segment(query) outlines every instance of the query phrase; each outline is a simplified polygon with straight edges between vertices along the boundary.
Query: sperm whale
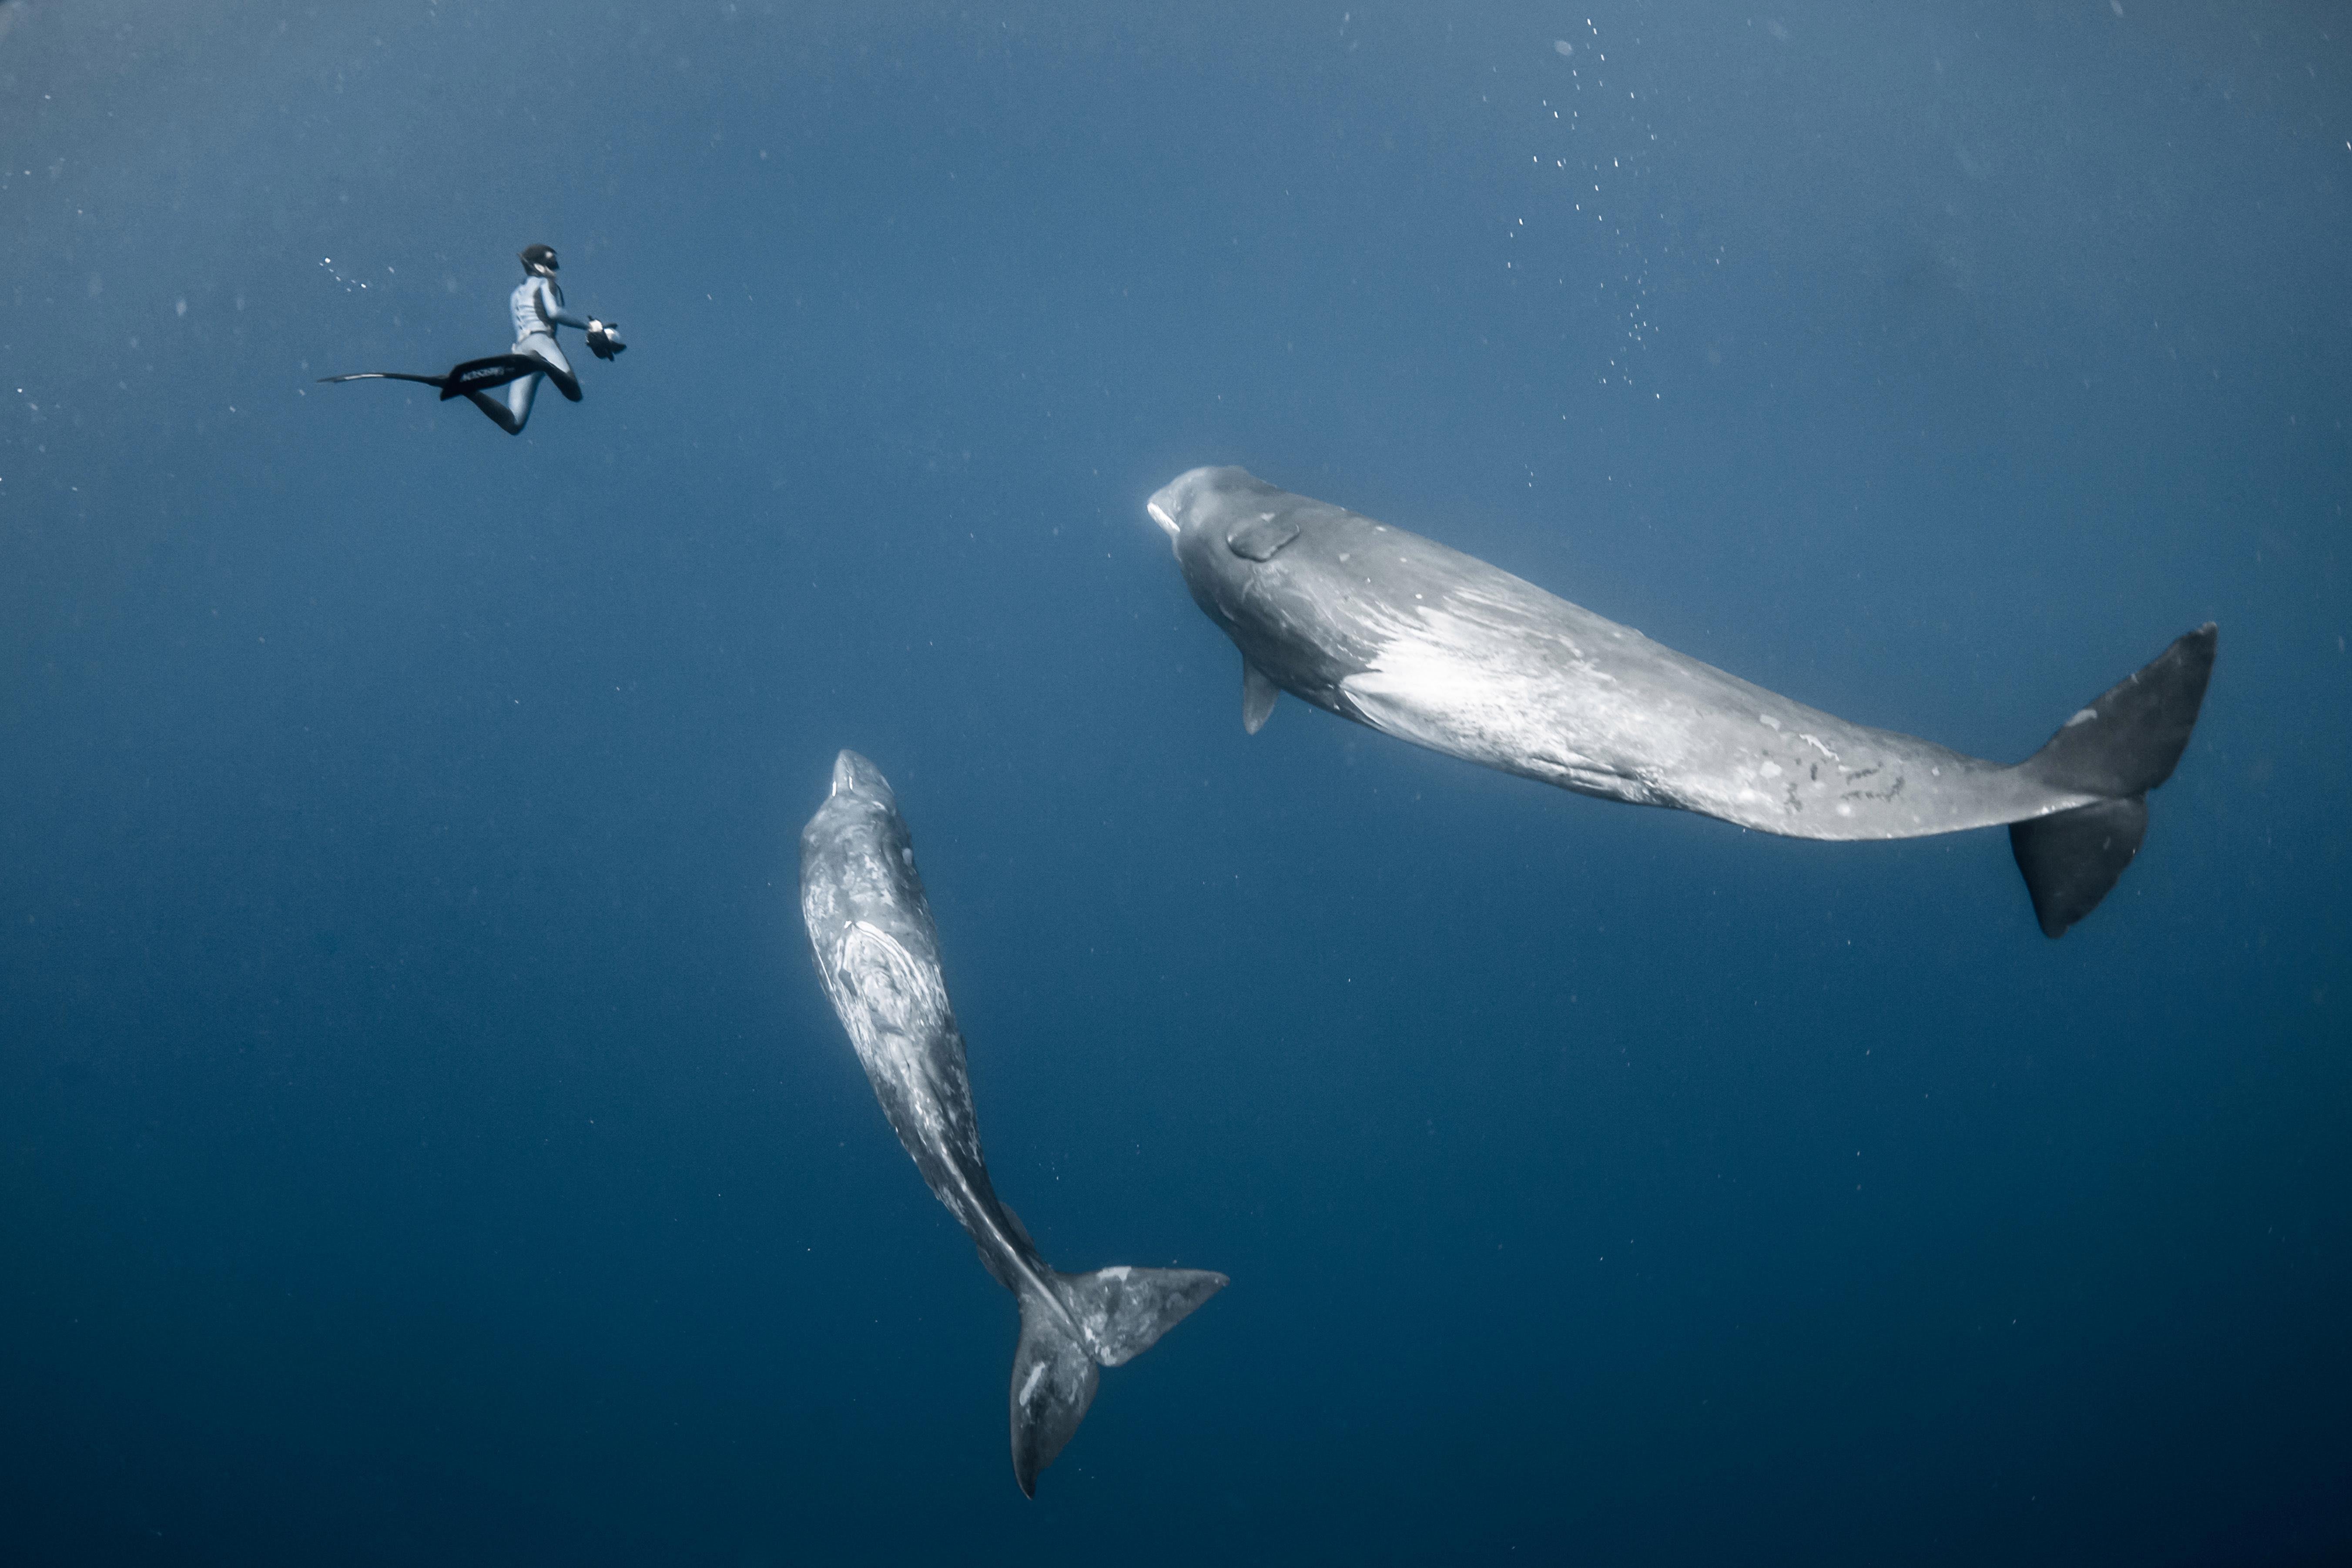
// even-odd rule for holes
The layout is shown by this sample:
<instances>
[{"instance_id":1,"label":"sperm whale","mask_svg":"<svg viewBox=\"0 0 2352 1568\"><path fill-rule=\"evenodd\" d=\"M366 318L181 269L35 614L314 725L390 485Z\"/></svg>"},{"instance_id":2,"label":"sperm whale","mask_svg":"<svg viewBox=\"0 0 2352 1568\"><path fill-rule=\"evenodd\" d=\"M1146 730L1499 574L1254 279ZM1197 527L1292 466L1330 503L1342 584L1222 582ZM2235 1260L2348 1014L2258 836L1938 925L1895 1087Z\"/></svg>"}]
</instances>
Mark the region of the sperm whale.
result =
<instances>
[{"instance_id":1,"label":"sperm whale","mask_svg":"<svg viewBox=\"0 0 2352 1568\"><path fill-rule=\"evenodd\" d=\"M1823 840L1894 839L2005 825L2042 932L2055 939L2098 904L2132 860L2146 833L2146 794L2168 779L2194 729L2213 664L2219 633L2211 623L2179 637L2154 660L2074 713L2037 753L2011 766L1977 759L1911 736L1848 722L1729 675L1437 542L1267 484L1238 468L1195 468L1152 495L1146 510L1169 536L1191 596L1242 652L1244 727L1255 734L1284 691L1345 719L1442 752L1602 799L1684 809L1777 835Z\"/></svg>"},{"instance_id":2,"label":"sperm whale","mask_svg":"<svg viewBox=\"0 0 2352 1568\"><path fill-rule=\"evenodd\" d=\"M984 1268L1018 1300L1022 1324L1011 1379L1011 1446L1016 1480L1026 1496L1079 1426L1097 1391L1098 1366L1118 1366L1138 1355L1229 1282L1224 1275L1199 1269L1113 1267L1079 1274L1060 1274L1046 1263L1015 1213L996 1195L982 1156L962 1041L945 987L934 922L917 868L910 837L889 784L873 763L845 750L835 762L831 794L801 834L801 906L822 983L894 1131L931 1190L972 1237Z\"/></svg>"}]
</instances>

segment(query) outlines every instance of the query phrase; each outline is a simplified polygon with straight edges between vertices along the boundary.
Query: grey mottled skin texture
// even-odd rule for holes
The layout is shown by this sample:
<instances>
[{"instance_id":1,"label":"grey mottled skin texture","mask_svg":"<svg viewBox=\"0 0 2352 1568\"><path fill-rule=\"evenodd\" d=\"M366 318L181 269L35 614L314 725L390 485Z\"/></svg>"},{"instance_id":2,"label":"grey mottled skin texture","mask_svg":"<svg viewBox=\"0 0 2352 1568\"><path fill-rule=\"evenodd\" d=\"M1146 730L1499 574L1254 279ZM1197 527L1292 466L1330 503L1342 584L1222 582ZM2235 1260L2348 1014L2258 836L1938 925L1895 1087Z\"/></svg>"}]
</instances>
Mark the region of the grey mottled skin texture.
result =
<instances>
[{"instance_id":1,"label":"grey mottled skin texture","mask_svg":"<svg viewBox=\"0 0 2352 1568\"><path fill-rule=\"evenodd\" d=\"M976 1125L964 1048L944 984L936 932L914 858L911 838L885 779L866 759L845 752L836 763L832 794L802 832L802 907L823 984L848 1034L890 1124L931 1190L973 1236L994 1271L1044 1267L1006 1220L986 1170Z\"/></svg>"},{"instance_id":2,"label":"grey mottled skin texture","mask_svg":"<svg viewBox=\"0 0 2352 1568\"><path fill-rule=\"evenodd\" d=\"M2083 806L2107 797L1902 734L1850 723L1711 668L1465 553L1339 508L1276 489L1235 468L1192 469L1154 495L1149 510L1169 533L1191 595L1272 684L1337 715L1452 755L1605 799L1686 809L1780 836L1837 840L1910 837L2015 822ZM1260 722L1270 695L1249 703Z\"/></svg>"},{"instance_id":3,"label":"grey mottled skin texture","mask_svg":"<svg viewBox=\"0 0 2352 1568\"><path fill-rule=\"evenodd\" d=\"M835 763L831 795L802 833L801 905L822 983L850 1038L888 1121L929 1187L972 1237L983 1264L1020 1301L1023 1325L1012 1380L1011 1423L1015 1477L1025 1494L1075 1430L1095 1394L1097 1365L1115 1366L1133 1358L1228 1281L1209 1271L1115 1267L1085 1274L1063 1275L1047 1265L1013 1212L996 1196L982 1156L961 1039L945 986L935 929L905 825L889 785L871 762L845 750Z\"/></svg>"}]
</instances>

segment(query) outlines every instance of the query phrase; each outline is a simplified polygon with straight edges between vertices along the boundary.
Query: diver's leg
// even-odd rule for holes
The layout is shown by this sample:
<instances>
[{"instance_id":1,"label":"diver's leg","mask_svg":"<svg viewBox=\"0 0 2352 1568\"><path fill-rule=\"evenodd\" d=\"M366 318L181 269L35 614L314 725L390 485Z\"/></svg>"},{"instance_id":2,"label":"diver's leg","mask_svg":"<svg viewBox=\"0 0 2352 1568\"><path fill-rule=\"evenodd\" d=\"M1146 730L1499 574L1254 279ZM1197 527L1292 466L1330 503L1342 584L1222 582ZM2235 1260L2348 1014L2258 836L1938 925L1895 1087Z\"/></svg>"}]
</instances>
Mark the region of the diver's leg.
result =
<instances>
[{"instance_id":1,"label":"diver's leg","mask_svg":"<svg viewBox=\"0 0 2352 1568\"><path fill-rule=\"evenodd\" d=\"M519 434L529 419L541 375L536 373L520 377L507 386L507 407L511 416L510 433Z\"/></svg>"},{"instance_id":2,"label":"diver's leg","mask_svg":"<svg viewBox=\"0 0 2352 1568\"><path fill-rule=\"evenodd\" d=\"M519 435L528 414L528 399L525 400L522 415L519 416L510 410L509 404L500 402L488 393L477 391L465 394L467 398L509 435ZM524 379L533 381L537 379L535 375ZM519 384L509 383L509 388Z\"/></svg>"},{"instance_id":3,"label":"diver's leg","mask_svg":"<svg viewBox=\"0 0 2352 1568\"><path fill-rule=\"evenodd\" d=\"M566 399L576 403L583 400L578 382L571 365L551 336L534 332L517 344L515 352L531 354L548 364L547 374Z\"/></svg>"}]
</instances>

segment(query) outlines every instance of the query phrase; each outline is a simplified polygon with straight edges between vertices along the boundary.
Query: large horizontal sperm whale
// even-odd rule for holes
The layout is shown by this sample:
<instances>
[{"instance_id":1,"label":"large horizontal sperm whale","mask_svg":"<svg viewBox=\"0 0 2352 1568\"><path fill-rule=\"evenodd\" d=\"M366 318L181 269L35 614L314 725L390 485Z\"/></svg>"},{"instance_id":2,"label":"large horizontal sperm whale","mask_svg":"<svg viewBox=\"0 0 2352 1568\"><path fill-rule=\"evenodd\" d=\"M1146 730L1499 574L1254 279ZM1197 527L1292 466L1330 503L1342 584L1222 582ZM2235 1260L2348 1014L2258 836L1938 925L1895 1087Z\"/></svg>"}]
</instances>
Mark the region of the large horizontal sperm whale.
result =
<instances>
[{"instance_id":1,"label":"large horizontal sperm whale","mask_svg":"<svg viewBox=\"0 0 2352 1568\"><path fill-rule=\"evenodd\" d=\"M850 1038L888 1121L931 1190L973 1237L982 1265L1018 1299L1022 1323L1011 1382L1011 1444L1016 1480L1026 1496L1076 1428L1096 1393L1098 1366L1117 1366L1137 1356L1229 1281L1205 1270L1115 1267L1081 1274L1060 1274L1046 1264L1017 1216L996 1196L982 1157L961 1039L944 985L935 927L915 863L910 836L884 775L864 757L845 750L835 763L831 795L802 832L801 904L822 983Z\"/></svg>"},{"instance_id":2,"label":"large horizontal sperm whale","mask_svg":"<svg viewBox=\"0 0 2352 1568\"><path fill-rule=\"evenodd\" d=\"M1255 734L1284 690L1339 716L1442 752L1607 800L1681 808L1780 836L1829 840L1908 838L2006 824L2042 932L2055 939L2101 901L2136 854L2146 830L2145 795L2171 775L2199 714L2218 644L2213 624L2179 637L2157 658L2073 715L2036 754L2012 766L1975 759L1911 736L1845 722L1680 654L1475 558L1333 505L1286 492L1230 467L1193 468L1155 493L1146 510L1169 535L1192 597L1242 651L1244 727Z\"/></svg>"}]
</instances>

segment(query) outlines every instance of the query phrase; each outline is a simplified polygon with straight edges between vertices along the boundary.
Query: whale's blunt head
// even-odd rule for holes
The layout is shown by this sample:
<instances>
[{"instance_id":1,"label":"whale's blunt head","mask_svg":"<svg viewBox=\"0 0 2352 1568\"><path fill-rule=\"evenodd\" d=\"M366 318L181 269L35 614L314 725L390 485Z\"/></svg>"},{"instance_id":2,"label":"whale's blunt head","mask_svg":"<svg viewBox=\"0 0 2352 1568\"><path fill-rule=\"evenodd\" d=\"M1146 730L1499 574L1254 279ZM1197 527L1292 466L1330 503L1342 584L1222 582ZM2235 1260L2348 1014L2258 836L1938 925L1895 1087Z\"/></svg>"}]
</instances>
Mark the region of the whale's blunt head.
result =
<instances>
[{"instance_id":1,"label":"whale's blunt head","mask_svg":"<svg viewBox=\"0 0 2352 1568\"><path fill-rule=\"evenodd\" d=\"M1181 543L1186 504L1187 483L1202 470L1196 469L1180 477L1153 494L1146 503L1146 512L1166 533L1173 549Z\"/></svg>"},{"instance_id":2,"label":"whale's blunt head","mask_svg":"<svg viewBox=\"0 0 2352 1568\"><path fill-rule=\"evenodd\" d=\"M1297 500L1238 467L1200 467L1180 476L1151 496L1147 510L1171 539L1173 555L1193 601L1231 635L1266 553L1254 553L1233 542L1237 530L1244 533Z\"/></svg>"},{"instance_id":3,"label":"whale's blunt head","mask_svg":"<svg viewBox=\"0 0 2352 1568\"><path fill-rule=\"evenodd\" d=\"M895 795L888 784L874 763L853 751L845 750L838 754L833 770L832 795L835 798L848 797L875 804L892 811L896 810Z\"/></svg>"},{"instance_id":4,"label":"whale's blunt head","mask_svg":"<svg viewBox=\"0 0 2352 1568\"><path fill-rule=\"evenodd\" d=\"M1172 549L1181 539L1181 528L1176 519L1171 495L1174 486L1164 488L1147 501L1146 511L1152 521L1159 525L1169 537Z\"/></svg>"},{"instance_id":5,"label":"whale's blunt head","mask_svg":"<svg viewBox=\"0 0 2352 1568\"><path fill-rule=\"evenodd\" d=\"M1244 488L1265 488L1244 469L1237 467L1201 467L1185 472L1154 493L1147 502L1146 511L1165 532L1180 555L1187 531L1216 510L1217 500L1230 491Z\"/></svg>"}]
</instances>

